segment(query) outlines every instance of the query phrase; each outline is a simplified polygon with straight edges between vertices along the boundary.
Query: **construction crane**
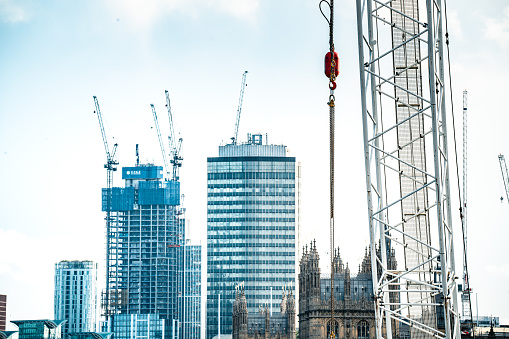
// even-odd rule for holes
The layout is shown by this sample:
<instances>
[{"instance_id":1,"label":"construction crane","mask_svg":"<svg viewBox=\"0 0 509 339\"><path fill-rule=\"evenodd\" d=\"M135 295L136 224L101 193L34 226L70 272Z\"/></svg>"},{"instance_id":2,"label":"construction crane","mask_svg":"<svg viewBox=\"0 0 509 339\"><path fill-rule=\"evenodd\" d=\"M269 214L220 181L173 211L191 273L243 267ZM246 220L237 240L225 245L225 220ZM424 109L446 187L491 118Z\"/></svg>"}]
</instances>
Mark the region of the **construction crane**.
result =
<instances>
[{"instance_id":1,"label":"construction crane","mask_svg":"<svg viewBox=\"0 0 509 339\"><path fill-rule=\"evenodd\" d=\"M507 201L509 204L509 176L508 171L505 160L504 155L501 154L498 156L501 169L504 186L506 194ZM501 198L501 202L503 202L503 195Z\"/></svg>"},{"instance_id":2,"label":"construction crane","mask_svg":"<svg viewBox=\"0 0 509 339\"><path fill-rule=\"evenodd\" d=\"M157 133L160 146L162 154L164 164L164 168L167 174L167 179L170 176L168 164L166 152L164 146L163 140L161 135L159 125L155 108L153 104L151 104L152 112Z\"/></svg>"},{"instance_id":3,"label":"construction crane","mask_svg":"<svg viewBox=\"0 0 509 339\"><path fill-rule=\"evenodd\" d=\"M246 82L246 78L248 71L245 71L242 76L242 80L240 93L238 106L236 118L235 128L234 135L231 139L233 145L236 145L238 140L238 132L242 107L245 88L247 86Z\"/></svg>"},{"instance_id":4,"label":"construction crane","mask_svg":"<svg viewBox=\"0 0 509 339\"><path fill-rule=\"evenodd\" d=\"M376 337L391 339L398 332L399 326L409 326L411 338L432 339L445 339L460 338L460 315L458 303L454 249L449 172L451 165L448 154L446 94L449 79L446 49L449 41L442 23L447 19L441 1L423 0L395 0L387 2L375 0L357 0L357 24L366 188L373 287L375 299ZM398 261L398 268L389 258L393 250Z\"/></svg>"},{"instance_id":5,"label":"construction crane","mask_svg":"<svg viewBox=\"0 0 509 339\"><path fill-rule=\"evenodd\" d=\"M109 250L112 239L109 238L112 223L111 214L112 187L113 185L113 172L118 171L116 166L120 163L116 159L116 152L118 144L114 144L112 152L110 152L99 105L97 97L93 96L95 107L94 113L96 113L98 118L106 154L106 163L104 167L107 171L107 184L106 193L107 197L106 208L106 244L107 248L106 255L106 287L103 296L103 305L104 315L109 316L112 312L111 305L115 303L110 300L110 271L110 252ZM112 296L117 296L115 292Z\"/></svg>"},{"instance_id":6,"label":"construction crane","mask_svg":"<svg viewBox=\"0 0 509 339\"><path fill-rule=\"evenodd\" d=\"M467 93L466 89L463 93L463 188L462 211L461 209L463 220L463 246L464 250L463 261L463 288L461 296L462 306L462 315L463 319L472 325L471 298L471 290L469 282L467 259L467 193Z\"/></svg>"},{"instance_id":7,"label":"construction crane","mask_svg":"<svg viewBox=\"0 0 509 339\"><path fill-rule=\"evenodd\" d=\"M170 155L171 157L170 162L172 165L173 174L172 179L174 181L179 181L179 169L182 165L183 158L181 154L182 150L182 143L183 139L179 138L177 142L175 136L172 114L169 94L167 90L165 90L166 100L166 105L168 113L169 122L170 128L169 142L170 148Z\"/></svg>"}]
</instances>

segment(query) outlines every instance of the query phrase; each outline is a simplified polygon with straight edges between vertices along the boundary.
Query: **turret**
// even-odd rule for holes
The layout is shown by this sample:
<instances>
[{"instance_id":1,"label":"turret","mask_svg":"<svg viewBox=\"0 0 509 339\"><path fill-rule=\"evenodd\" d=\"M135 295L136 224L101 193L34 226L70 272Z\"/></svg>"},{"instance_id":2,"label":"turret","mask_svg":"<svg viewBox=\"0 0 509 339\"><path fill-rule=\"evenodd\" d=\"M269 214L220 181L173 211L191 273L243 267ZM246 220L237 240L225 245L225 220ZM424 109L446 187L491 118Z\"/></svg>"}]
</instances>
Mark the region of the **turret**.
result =
<instances>
[{"instance_id":1,"label":"turret","mask_svg":"<svg viewBox=\"0 0 509 339\"><path fill-rule=\"evenodd\" d=\"M287 321L288 325L287 332L291 334L289 338L294 338L295 336L295 317L296 315L295 300L294 296L291 290L288 296L287 297L286 303Z\"/></svg>"},{"instance_id":2,"label":"turret","mask_svg":"<svg viewBox=\"0 0 509 339\"><path fill-rule=\"evenodd\" d=\"M307 287L307 278L306 280L307 273L307 269L309 257L308 252L307 245L303 247L303 253L302 257L300 261L300 271L298 276L299 282L299 294L302 300L306 295Z\"/></svg>"},{"instance_id":3,"label":"turret","mask_svg":"<svg viewBox=\"0 0 509 339\"><path fill-rule=\"evenodd\" d=\"M233 331L232 335L233 339L242 339L247 338L247 314L248 316L247 307L247 302L244 291L243 285L240 284L236 286L236 295L235 300L233 304L232 321L233 319Z\"/></svg>"},{"instance_id":4,"label":"turret","mask_svg":"<svg viewBox=\"0 0 509 339\"><path fill-rule=\"evenodd\" d=\"M334 250L333 268L334 273L338 274L343 273L344 269L344 266L340 255L339 246L338 248Z\"/></svg>"},{"instance_id":5,"label":"turret","mask_svg":"<svg viewBox=\"0 0 509 339\"><path fill-rule=\"evenodd\" d=\"M316 240L314 240L311 246L311 249L309 255L308 274L309 288L311 296L320 298L320 275L319 260L319 256L316 247Z\"/></svg>"},{"instance_id":6,"label":"turret","mask_svg":"<svg viewBox=\"0 0 509 339\"><path fill-rule=\"evenodd\" d=\"M367 246L365 249L365 255L361 264L359 268L359 274L371 274L372 271L371 266L371 258L370 251Z\"/></svg>"},{"instance_id":7,"label":"turret","mask_svg":"<svg viewBox=\"0 0 509 339\"><path fill-rule=\"evenodd\" d=\"M351 283L350 274L350 270L347 263L346 269L345 272L345 283L344 281L345 287L345 300L350 299L351 295Z\"/></svg>"},{"instance_id":8,"label":"turret","mask_svg":"<svg viewBox=\"0 0 509 339\"><path fill-rule=\"evenodd\" d=\"M270 312L267 304L266 303L264 312L265 314L265 338L269 338L270 336Z\"/></svg>"},{"instance_id":9,"label":"turret","mask_svg":"<svg viewBox=\"0 0 509 339\"><path fill-rule=\"evenodd\" d=\"M280 307L280 313L282 314L286 313L287 309L287 301L286 292L283 288L283 293L281 302Z\"/></svg>"}]
</instances>

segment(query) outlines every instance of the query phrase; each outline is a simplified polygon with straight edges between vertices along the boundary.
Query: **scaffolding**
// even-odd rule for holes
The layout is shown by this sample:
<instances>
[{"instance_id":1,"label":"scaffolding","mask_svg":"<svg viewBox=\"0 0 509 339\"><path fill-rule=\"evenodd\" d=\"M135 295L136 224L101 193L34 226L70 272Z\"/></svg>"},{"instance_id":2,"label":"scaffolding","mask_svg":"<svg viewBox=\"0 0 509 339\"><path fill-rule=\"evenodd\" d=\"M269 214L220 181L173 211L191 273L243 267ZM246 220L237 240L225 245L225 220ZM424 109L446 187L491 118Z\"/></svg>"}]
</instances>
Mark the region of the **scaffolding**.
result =
<instances>
[{"instance_id":1,"label":"scaffolding","mask_svg":"<svg viewBox=\"0 0 509 339\"><path fill-rule=\"evenodd\" d=\"M132 314L157 314L166 321L165 329L167 337L171 332L174 319L180 319L183 308L181 293L183 289L183 246L185 242L185 221L180 201L180 181L163 181L161 166L141 165L136 167L122 167L122 173L127 187L113 187L102 191L103 210L109 214L109 228L107 236L107 285L109 289L102 293L103 315Z\"/></svg>"}]
</instances>

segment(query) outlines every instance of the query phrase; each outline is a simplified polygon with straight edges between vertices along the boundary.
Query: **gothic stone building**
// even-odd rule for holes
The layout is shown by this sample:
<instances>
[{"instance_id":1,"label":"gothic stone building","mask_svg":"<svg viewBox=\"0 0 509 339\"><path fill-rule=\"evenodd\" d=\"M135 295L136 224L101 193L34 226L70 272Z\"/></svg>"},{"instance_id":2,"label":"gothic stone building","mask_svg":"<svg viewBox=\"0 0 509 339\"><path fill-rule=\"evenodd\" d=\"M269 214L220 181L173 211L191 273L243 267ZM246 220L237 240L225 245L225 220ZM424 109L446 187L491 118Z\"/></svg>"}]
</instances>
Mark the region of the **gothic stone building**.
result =
<instances>
[{"instance_id":1,"label":"gothic stone building","mask_svg":"<svg viewBox=\"0 0 509 339\"><path fill-rule=\"evenodd\" d=\"M271 316L268 306L261 308L259 313L253 314L248 314L247 307L247 302L243 286L237 288L236 297L233 306L233 332L232 339L295 339L295 318L296 314L295 303L295 299L291 290L287 296L284 292L280 307L280 312L274 312Z\"/></svg>"},{"instance_id":2,"label":"gothic stone building","mask_svg":"<svg viewBox=\"0 0 509 339\"><path fill-rule=\"evenodd\" d=\"M369 251L367 249L357 275L352 277L348 264L344 265L339 253L339 249L335 249L333 263L334 281L333 298L334 308L334 322L333 327L336 339L374 339L376 335L375 330L375 318L371 264ZM299 285L299 339L329 338L331 329L331 282L330 275L321 275L319 264L319 256L315 244L312 243L308 251L307 245L300 262ZM396 265L394 253L391 253L390 259L394 268ZM393 327L395 336L397 330Z\"/></svg>"}]
</instances>

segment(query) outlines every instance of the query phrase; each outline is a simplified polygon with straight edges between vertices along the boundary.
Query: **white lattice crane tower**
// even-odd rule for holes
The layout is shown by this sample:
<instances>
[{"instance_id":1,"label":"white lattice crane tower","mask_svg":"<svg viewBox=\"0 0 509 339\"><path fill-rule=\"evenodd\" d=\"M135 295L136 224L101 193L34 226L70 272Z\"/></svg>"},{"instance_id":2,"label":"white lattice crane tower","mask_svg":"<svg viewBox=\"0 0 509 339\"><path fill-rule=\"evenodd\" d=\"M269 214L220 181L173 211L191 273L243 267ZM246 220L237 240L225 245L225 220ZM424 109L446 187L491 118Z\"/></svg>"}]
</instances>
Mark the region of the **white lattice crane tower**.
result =
<instances>
[{"instance_id":1,"label":"white lattice crane tower","mask_svg":"<svg viewBox=\"0 0 509 339\"><path fill-rule=\"evenodd\" d=\"M409 326L411 338L460 338L460 323L458 307L449 180L449 165L446 115L446 70L444 50L446 38L441 27L445 19L441 0L397 0L391 1L357 0L357 17L363 132L371 255L376 311L376 338L391 338L405 324ZM388 262L389 251L395 251L398 267L394 270ZM378 247L381 255L379 260L376 254Z\"/></svg>"}]
</instances>

